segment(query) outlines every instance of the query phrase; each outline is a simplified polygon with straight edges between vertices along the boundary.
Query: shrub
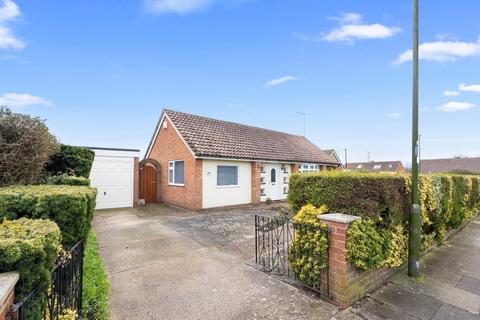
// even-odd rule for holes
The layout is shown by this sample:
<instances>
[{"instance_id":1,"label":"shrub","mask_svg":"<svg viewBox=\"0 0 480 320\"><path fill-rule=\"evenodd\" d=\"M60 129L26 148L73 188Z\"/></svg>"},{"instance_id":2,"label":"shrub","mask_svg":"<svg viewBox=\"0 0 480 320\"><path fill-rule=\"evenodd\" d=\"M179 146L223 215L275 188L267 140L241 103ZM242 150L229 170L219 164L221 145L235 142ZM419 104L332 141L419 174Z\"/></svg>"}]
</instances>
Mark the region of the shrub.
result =
<instances>
[{"instance_id":1,"label":"shrub","mask_svg":"<svg viewBox=\"0 0 480 320\"><path fill-rule=\"evenodd\" d=\"M35 220L24 218L11 221L5 219L0 226L0 272L14 271L18 271L20 275L20 281L16 288L16 300L18 301L33 290L39 288L46 288L50 281L51 273L54 267L60 247L60 243L61 235L58 227L54 222L47 220Z\"/></svg>"},{"instance_id":2,"label":"shrub","mask_svg":"<svg viewBox=\"0 0 480 320\"><path fill-rule=\"evenodd\" d=\"M84 319L97 320L108 320L109 311L108 306L108 301L109 285L103 261L99 255L96 235L93 229L89 233L86 244L84 262L83 285L83 306L82 315Z\"/></svg>"},{"instance_id":3,"label":"shrub","mask_svg":"<svg viewBox=\"0 0 480 320\"><path fill-rule=\"evenodd\" d=\"M49 161L46 166L46 170L52 175L66 174L88 178L91 170L95 154L92 150L86 148L61 144L57 149L55 153L51 156Z\"/></svg>"},{"instance_id":4,"label":"shrub","mask_svg":"<svg viewBox=\"0 0 480 320\"><path fill-rule=\"evenodd\" d=\"M375 227L374 223L369 219L356 220L350 224L347 233L347 238L345 250L346 257L349 262L357 268L361 270L365 270L379 267L384 260L385 262L385 253L384 246L385 240L379 233Z\"/></svg>"},{"instance_id":5,"label":"shrub","mask_svg":"<svg viewBox=\"0 0 480 320\"><path fill-rule=\"evenodd\" d=\"M409 203L406 193L407 182L405 176L388 174L377 174L334 172L313 174L293 174L290 178L288 201L293 211L298 211L303 205L310 204L317 206L326 205L331 212L345 213L372 219L374 223L386 226L399 224L403 224L407 221L409 209Z\"/></svg>"},{"instance_id":6,"label":"shrub","mask_svg":"<svg viewBox=\"0 0 480 320\"><path fill-rule=\"evenodd\" d=\"M295 236L288 253L288 257L291 267L298 279L307 285L313 287L318 287L320 279L321 273L325 268L327 263L327 255L328 245L327 232L321 229L327 226L321 226L317 216L327 211L326 207L322 206L318 209L310 204L300 209L297 215L294 216L293 221L295 224Z\"/></svg>"},{"instance_id":7,"label":"shrub","mask_svg":"<svg viewBox=\"0 0 480 320\"><path fill-rule=\"evenodd\" d=\"M47 184L54 185L61 185L80 186L90 186L90 179L84 178L85 177L70 176L66 174L61 174L63 175L52 176L47 178Z\"/></svg>"},{"instance_id":8,"label":"shrub","mask_svg":"<svg viewBox=\"0 0 480 320\"><path fill-rule=\"evenodd\" d=\"M62 243L68 249L81 239L85 239L88 233L95 206L96 191L94 188L79 186L60 186L40 185L38 186L17 186L0 188L0 219L6 217L10 219L14 219L22 217L46 219L50 219L57 223L62 233Z\"/></svg>"},{"instance_id":9,"label":"shrub","mask_svg":"<svg viewBox=\"0 0 480 320\"><path fill-rule=\"evenodd\" d=\"M0 186L16 184L33 184L41 182L43 175L43 169L50 156L54 151L56 144L56 139L49 131L43 120L26 115L11 112L8 108L0 107Z\"/></svg>"},{"instance_id":10,"label":"shrub","mask_svg":"<svg viewBox=\"0 0 480 320\"><path fill-rule=\"evenodd\" d=\"M380 234L383 239L384 243L384 248L383 248L385 255L384 260L378 266L383 267L393 268L398 267L404 262L407 257L408 243L408 237L407 233L405 229L402 225L398 225L389 231L384 229L380 231Z\"/></svg>"}]
</instances>

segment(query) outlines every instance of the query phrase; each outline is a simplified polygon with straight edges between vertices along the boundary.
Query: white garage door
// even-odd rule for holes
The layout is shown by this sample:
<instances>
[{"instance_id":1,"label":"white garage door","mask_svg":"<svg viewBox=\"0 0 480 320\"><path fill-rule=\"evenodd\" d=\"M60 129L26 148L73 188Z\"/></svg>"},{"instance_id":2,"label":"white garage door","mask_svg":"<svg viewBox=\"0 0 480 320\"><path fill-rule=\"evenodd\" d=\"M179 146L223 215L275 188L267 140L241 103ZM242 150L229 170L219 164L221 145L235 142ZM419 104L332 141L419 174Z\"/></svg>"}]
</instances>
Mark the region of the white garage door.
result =
<instances>
[{"instance_id":1,"label":"white garage door","mask_svg":"<svg viewBox=\"0 0 480 320\"><path fill-rule=\"evenodd\" d=\"M121 152L117 152L110 150L94 150L96 154L90 175L91 182L91 186L97 188L97 194L96 209L101 209L127 207L133 207L133 203L134 163L134 158L131 156L123 156Z\"/></svg>"}]
</instances>

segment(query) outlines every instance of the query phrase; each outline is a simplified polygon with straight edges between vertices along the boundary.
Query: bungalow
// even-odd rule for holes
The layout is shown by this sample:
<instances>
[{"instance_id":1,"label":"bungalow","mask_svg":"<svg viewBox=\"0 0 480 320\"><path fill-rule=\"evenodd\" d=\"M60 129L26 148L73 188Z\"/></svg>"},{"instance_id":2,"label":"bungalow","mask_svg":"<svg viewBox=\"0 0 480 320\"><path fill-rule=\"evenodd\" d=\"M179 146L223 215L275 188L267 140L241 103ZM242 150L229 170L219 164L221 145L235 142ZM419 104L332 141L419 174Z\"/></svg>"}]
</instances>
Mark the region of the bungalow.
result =
<instances>
[{"instance_id":1,"label":"bungalow","mask_svg":"<svg viewBox=\"0 0 480 320\"><path fill-rule=\"evenodd\" d=\"M456 158L444 159L428 159L420 161L420 165L421 173L429 174L432 173L446 173L450 172L463 173L467 173L480 174L480 158L454 157Z\"/></svg>"},{"instance_id":2,"label":"bungalow","mask_svg":"<svg viewBox=\"0 0 480 320\"><path fill-rule=\"evenodd\" d=\"M162 113L144 157L140 164L140 198L147 202L162 202L192 210L262 202L269 198L273 200L284 200L287 196L289 175L294 172L315 172L323 170L334 170L342 165L331 152L324 152L304 137L296 135L198 116L166 109Z\"/></svg>"},{"instance_id":3,"label":"bungalow","mask_svg":"<svg viewBox=\"0 0 480 320\"><path fill-rule=\"evenodd\" d=\"M346 171L360 172L381 173L393 172L400 173L405 173L406 171L401 161L385 161L381 162L373 161L368 162L362 162L348 163L347 166Z\"/></svg>"}]
</instances>

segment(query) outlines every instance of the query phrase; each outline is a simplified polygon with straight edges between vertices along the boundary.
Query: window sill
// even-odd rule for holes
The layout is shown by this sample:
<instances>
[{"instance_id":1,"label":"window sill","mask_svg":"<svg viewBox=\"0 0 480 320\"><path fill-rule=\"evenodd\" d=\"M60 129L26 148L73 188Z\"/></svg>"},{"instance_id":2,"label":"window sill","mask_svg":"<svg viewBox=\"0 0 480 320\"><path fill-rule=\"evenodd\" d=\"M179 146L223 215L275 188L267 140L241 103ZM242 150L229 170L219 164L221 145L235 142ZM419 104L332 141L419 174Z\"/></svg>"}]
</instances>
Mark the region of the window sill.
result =
<instances>
[{"instance_id":1,"label":"window sill","mask_svg":"<svg viewBox=\"0 0 480 320\"><path fill-rule=\"evenodd\" d=\"M179 187L184 187L184 184L179 184L169 183L168 186Z\"/></svg>"},{"instance_id":2,"label":"window sill","mask_svg":"<svg viewBox=\"0 0 480 320\"><path fill-rule=\"evenodd\" d=\"M222 189L227 188L238 188L241 186L239 185L220 185L222 186L217 185L216 188Z\"/></svg>"}]
</instances>

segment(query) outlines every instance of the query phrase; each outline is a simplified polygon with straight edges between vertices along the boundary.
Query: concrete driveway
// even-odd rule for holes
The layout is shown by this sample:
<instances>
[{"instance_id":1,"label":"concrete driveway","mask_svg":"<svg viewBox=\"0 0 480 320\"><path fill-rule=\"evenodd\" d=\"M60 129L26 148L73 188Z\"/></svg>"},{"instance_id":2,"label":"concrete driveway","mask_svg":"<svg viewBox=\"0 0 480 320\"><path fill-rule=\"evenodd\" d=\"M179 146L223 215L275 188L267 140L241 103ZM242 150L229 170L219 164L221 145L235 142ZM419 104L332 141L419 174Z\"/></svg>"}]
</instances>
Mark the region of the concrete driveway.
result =
<instances>
[{"instance_id":1,"label":"concrete driveway","mask_svg":"<svg viewBox=\"0 0 480 320\"><path fill-rule=\"evenodd\" d=\"M105 261L111 288L110 301L111 319L328 319L337 314L338 309L309 292L293 287L250 267L245 263L253 258L254 230L253 213L275 214L265 206L254 206L245 208L214 211L206 213L195 213L160 205L154 205L143 208L98 211L94 219L94 228L97 232L101 255Z\"/></svg>"}]
</instances>

